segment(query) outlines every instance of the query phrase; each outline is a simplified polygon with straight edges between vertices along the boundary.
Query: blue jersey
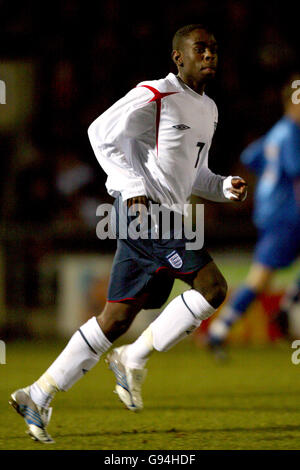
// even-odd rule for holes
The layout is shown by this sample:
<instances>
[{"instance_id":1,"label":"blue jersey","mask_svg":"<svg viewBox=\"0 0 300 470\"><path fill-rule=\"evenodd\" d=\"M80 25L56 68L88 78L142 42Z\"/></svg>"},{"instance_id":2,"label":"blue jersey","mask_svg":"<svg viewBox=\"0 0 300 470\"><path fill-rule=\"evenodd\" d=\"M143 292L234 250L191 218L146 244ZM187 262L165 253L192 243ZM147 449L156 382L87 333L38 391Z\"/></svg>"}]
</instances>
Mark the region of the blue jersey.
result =
<instances>
[{"instance_id":1,"label":"blue jersey","mask_svg":"<svg viewBox=\"0 0 300 470\"><path fill-rule=\"evenodd\" d=\"M241 160L243 164L254 170L258 177L254 198L254 207L253 220L258 229L265 229L283 224L299 224L300 220L300 212L299 201L296 200L295 189L295 180L300 177L300 127L293 120L286 116L284 116L273 126L267 134L246 148L241 155Z\"/></svg>"}]
</instances>

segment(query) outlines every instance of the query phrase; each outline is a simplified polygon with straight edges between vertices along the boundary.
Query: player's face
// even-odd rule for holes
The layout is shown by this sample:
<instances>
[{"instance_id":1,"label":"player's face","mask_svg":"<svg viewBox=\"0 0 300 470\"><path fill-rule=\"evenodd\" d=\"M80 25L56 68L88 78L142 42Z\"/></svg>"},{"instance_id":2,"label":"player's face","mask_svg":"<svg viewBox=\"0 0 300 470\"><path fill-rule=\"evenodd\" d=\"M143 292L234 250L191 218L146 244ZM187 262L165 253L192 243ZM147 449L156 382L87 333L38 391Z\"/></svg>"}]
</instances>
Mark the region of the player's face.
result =
<instances>
[{"instance_id":1,"label":"player's face","mask_svg":"<svg viewBox=\"0 0 300 470\"><path fill-rule=\"evenodd\" d=\"M217 43L215 38L213 35L202 29L196 29L190 33L188 37L184 39L181 55L182 69L179 68L180 72L185 76L197 83L205 83L214 78L215 77L218 59L217 48Z\"/></svg>"}]
</instances>

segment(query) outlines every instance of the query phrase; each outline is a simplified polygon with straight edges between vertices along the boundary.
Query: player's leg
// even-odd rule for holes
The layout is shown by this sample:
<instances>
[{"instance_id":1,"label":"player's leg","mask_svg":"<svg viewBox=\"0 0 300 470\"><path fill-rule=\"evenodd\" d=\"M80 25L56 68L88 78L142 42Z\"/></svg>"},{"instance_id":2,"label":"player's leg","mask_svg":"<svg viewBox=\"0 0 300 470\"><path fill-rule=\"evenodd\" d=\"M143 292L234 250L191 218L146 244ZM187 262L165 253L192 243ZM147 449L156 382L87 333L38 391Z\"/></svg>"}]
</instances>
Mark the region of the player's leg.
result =
<instances>
[{"instance_id":1,"label":"player's leg","mask_svg":"<svg viewBox=\"0 0 300 470\"><path fill-rule=\"evenodd\" d=\"M172 300L162 312L139 337L134 343L116 349L108 355L108 360L112 369L115 369L115 374L118 382L116 388L117 393L127 408L136 411L141 410L143 406L141 387L145 374L145 365L153 351L166 351L186 337L200 325L202 321L214 313L216 309L224 299L226 294L226 282L215 264L208 255L204 255L204 259L209 262L200 269L195 279L190 281L193 288ZM150 292L153 297L157 296L158 286L154 277ZM166 289L168 295L171 286ZM127 380L124 388L124 378ZM162 286L164 287L163 279L161 279Z\"/></svg>"},{"instance_id":2,"label":"player's leg","mask_svg":"<svg viewBox=\"0 0 300 470\"><path fill-rule=\"evenodd\" d=\"M141 392L141 388L147 372L140 364L131 363L128 365L126 361L126 350L131 345L125 345L112 350L107 356L106 361L109 365L110 369L114 372L116 379L116 383L115 390L121 400L127 408L133 411L140 411L143 407L143 402ZM158 272L153 274L144 287L148 294L147 302L143 305L145 309L153 309L158 308L166 302L172 289L174 278L169 276L166 270L158 270ZM140 352L143 353L144 349L149 352L148 347L141 344Z\"/></svg>"},{"instance_id":3,"label":"player's leg","mask_svg":"<svg viewBox=\"0 0 300 470\"><path fill-rule=\"evenodd\" d=\"M143 294L129 303L107 303L102 313L98 318L93 317L80 327L74 334L64 349L57 358L40 378L30 386L16 391L11 396L11 405L23 416L28 427L31 437L44 443L53 442L45 429L50 419L49 405L55 395L59 391L67 391L82 377L97 364L102 354L108 350L115 339L125 332L147 299L147 295Z\"/></svg>"},{"instance_id":4,"label":"player's leg","mask_svg":"<svg viewBox=\"0 0 300 470\"><path fill-rule=\"evenodd\" d=\"M107 302L104 309L97 318L97 322L101 330L107 339L112 343L123 334L127 331L137 314L143 307L148 299L149 295L148 293L144 293L127 303L121 302Z\"/></svg>"},{"instance_id":5,"label":"player's leg","mask_svg":"<svg viewBox=\"0 0 300 470\"><path fill-rule=\"evenodd\" d=\"M166 351L186 337L200 325L202 321L212 315L225 298L227 289L227 285L225 280L214 262L210 261L209 263L199 270L195 279L191 283L193 288L174 298L161 313L132 345L127 346L124 352L124 361L128 367L143 368L153 350L160 351Z\"/></svg>"},{"instance_id":6,"label":"player's leg","mask_svg":"<svg viewBox=\"0 0 300 470\"><path fill-rule=\"evenodd\" d=\"M246 312L259 293L266 290L271 280L273 273L272 269L259 263L253 263L250 268L248 275L244 283L234 294L229 301L223 308L219 315L210 325L208 332L208 340L211 347L216 349L223 344L227 337L231 328Z\"/></svg>"},{"instance_id":7,"label":"player's leg","mask_svg":"<svg viewBox=\"0 0 300 470\"><path fill-rule=\"evenodd\" d=\"M254 258L248 275L245 282L231 298L228 303L217 318L211 324L208 333L209 343L214 350L225 341L232 326L247 310L251 304L259 294L267 288L275 271L289 265L296 257L299 250L299 241L300 231L298 225L282 224L279 226L268 226L268 229L260 233L259 239L254 252Z\"/></svg>"},{"instance_id":8,"label":"player's leg","mask_svg":"<svg viewBox=\"0 0 300 470\"><path fill-rule=\"evenodd\" d=\"M108 300L103 311L97 318L93 317L76 331L63 351L43 375L26 390L34 404L44 409L48 408L51 401L57 391L66 391L90 370L99 360L102 354L109 349L113 341L123 334L130 325L136 315L142 308L148 297L143 288L151 276L144 269L144 264L149 265L149 260L144 257L142 248L136 249L136 243L126 239L118 239L117 249L114 259L108 292ZM127 219L126 205L122 204L121 209L121 217L115 228L122 226L126 229L128 220ZM149 245L146 240L144 252ZM117 214L118 216L118 204L116 204Z\"/></svg>"},{"instance_id":9,"label":"player's leg","mask_svg":"<svg viewBox=\"0 0 300 470\"><path fill-rule=\"evenodd\" d=\"M46 407L52 399L54 394L57 390L66 391L68 390L99 361L100 357L111 347L113 341L123 334L130 325L136 315L140 310L147 296L143 295L129 303L111 303L107 302L103 311L97 318L93 317L80 327L74 334L63 351L37 382L31 386L31 395L35 402L41 406Z\"/></svg>"}]
</instances>

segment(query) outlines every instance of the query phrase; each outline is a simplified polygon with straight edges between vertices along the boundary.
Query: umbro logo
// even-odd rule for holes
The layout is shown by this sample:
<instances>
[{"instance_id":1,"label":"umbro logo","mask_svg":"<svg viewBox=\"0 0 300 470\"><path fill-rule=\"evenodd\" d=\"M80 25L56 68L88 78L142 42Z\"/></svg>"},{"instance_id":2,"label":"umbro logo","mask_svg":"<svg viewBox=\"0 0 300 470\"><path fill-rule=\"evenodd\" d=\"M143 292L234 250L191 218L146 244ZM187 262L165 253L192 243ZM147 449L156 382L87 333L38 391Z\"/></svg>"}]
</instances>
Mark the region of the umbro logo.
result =
<instances>
[{"instance_id":1,"label":"umbro logo","mask_svg":"<svg viewBox=\"0 0 300 470\"><path fill-rule=\"evenodd\" d=\"M176 129L183 130L190 129L190 127L184 124L180 124L172 126L172 127Z\"/></svg>"}]
</instances>

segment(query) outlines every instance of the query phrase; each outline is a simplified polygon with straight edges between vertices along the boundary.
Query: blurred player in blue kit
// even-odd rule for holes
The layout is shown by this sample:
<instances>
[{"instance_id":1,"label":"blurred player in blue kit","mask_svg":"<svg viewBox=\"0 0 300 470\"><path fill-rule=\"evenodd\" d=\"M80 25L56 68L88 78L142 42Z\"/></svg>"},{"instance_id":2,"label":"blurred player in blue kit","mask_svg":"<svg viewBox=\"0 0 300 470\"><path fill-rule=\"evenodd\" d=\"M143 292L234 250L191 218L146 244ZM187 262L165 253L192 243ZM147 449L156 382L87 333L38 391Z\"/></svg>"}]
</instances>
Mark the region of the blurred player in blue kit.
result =
<instances>
[{"instance_id":1,"label":"blurred player in blue kit","mask_svg":"<svg viewBox=\"0 0 300 470\"><path fill-rule=\"evenodd\" d=\"M165 78L140 83L93 122L88 130L89 138L97 159L108 176L106 186L110 195L115 197L118 223L128 228L130 220L128 209L137 206L145 217L145 211L153 202L180 214L181 222L184 211L184 205L189 202L191 193L216 202L243 201L247 192L246 183L241 177L215 175L208 167L208 154L217 123L218 114L215 102L204 93L207 83L215 77L218 57L216 39L207 27L197 24L181 28L174 36L172 57L179 74L169 73ZM42 376L30 386L15 391L11 396L11 405L24 417L30 437L45 443L53 442L46 429L51 415L50 403L57 391L66 391L98 363L99 359L128 328L140 309L160 308L168 298L175 278L184 279L192 288L171 301L134 343L114 349L107 355L107 361L116 378L115 392L128 409L137 411L143 408L141 388L146 373L145 364L153 351L166 351L183 339L216 311L225 298L227 289L226 281L206 249L185 249L186 237L177 238L172 227L169 239L136 239L119 237L110 279L107 302L100 315L89 320L76 331L63 351Z\"/></svg>"},{"instance_id":2,"label":"blurred player in blue kit","mask_svg":"<svg viewBox=\"0 0 300 470\"><path fill-rule=\"evenodd\" d=\"M231 328L247 311L249 307L259 294L267 289L276 270L289 266L298 257L300 250L300 106L298 97L299 93L291 86L298 83L300 75L295 75L289 79L288 83L283 87L282 94L284 110L284 115L265 135L248 146L241 155L241 162L255 172L258 179L254 199L253 220L258 232L258 238L255 248L252 263L244 284L236 291L215 320L211 322L208 331L208 344L211 350L215 352L217 358L226 358L226 353L223 348ZM288 329L288 312L299 299L300 293L300 275L292 287L288 289L281 302L279 311L277 315L278 325L285 334Z\"/></svg>"}]
</instances>

